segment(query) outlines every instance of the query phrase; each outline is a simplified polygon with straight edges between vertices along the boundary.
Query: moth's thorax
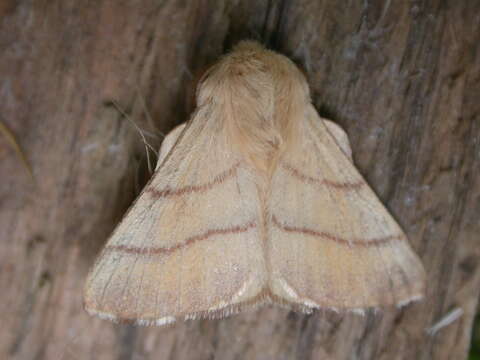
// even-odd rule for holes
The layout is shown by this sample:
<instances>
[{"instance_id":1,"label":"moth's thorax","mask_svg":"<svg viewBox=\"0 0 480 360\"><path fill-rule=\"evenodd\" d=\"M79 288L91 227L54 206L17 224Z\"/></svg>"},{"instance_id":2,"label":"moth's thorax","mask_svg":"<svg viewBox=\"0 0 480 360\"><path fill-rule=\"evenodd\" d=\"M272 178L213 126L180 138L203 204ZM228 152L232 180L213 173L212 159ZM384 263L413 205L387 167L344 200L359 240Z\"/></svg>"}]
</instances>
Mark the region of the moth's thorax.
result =
<instances>
[{"instance_id":1,"label":"moth's thorax","mask_svg":"<svg viewBox=\"0 0 480 360\"><path fill-rule=\"evenodd\" d=\"M256 43L249 41L245 41L238 44L232 53L226 56L207 72L198 90L198 106L213 104L212 108L216 109L214 116L223 127L226 138L256 169L264 173L270 173L275 167L279 154L287 148L294 142L298 132L299 118L303 115L305 107L310 101L308 85L303 75L299 70L288 58L265 49Z\"/></svg>"}]
</instances>

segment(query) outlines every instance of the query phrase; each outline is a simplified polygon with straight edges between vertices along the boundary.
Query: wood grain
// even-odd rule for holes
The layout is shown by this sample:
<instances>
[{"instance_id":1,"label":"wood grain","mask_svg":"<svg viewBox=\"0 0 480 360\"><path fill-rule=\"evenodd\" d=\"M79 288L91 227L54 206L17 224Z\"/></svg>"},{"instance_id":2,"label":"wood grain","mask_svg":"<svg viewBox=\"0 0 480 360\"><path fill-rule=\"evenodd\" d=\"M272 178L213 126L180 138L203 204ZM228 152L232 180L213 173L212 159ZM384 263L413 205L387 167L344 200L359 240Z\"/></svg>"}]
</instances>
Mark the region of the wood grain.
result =
<instances>
[{"instance_id":1,"label":"wood grain","mask_svg":"<svg viewBox=\"0 0 480 360\"><path fill-rule=\"evenodd\" d=\"M479 214L480 210L480 3L476 1L335 1L331 0L263 1L189 1L133 0L126 2L99 0L94 2L63 0L7 1L0 4L0 120L15 134L33 169L35 184L30 180L14 150L0 136L0 317L0 358L5 359L442 359L466 359L480 288ZM143 143L132 125L109 104L116 100L143 130L165 132L186 119L193 106L192 89L199 72L237 41L247 37L258 38L297 61L309 77L315 105L323 116L335 120L349 133L356 165L404 228L429 273L427 301L399 310L388 310L363 317L323 312L305 316L277 308L265 308L223 320L193 321L162 329L114 325L88 316L82 309L81 292L86 273L107 237L147 179ZM431 336L424 331L457 306L463 310L463 317ZM143 99L153 119L153 125L144 113ZM150 141L158 147L161 137Z\"/></svg>"}]
</instances>

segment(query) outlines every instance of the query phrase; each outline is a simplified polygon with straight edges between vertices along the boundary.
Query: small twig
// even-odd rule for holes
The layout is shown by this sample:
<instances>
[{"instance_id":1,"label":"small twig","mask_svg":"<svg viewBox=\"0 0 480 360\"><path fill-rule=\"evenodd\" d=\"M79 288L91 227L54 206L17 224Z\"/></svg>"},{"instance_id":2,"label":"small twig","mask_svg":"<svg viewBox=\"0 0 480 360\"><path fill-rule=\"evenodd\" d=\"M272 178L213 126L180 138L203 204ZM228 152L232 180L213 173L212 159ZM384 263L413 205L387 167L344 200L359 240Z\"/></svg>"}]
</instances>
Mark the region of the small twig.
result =
<instances>
[{"instance_id":1,"label":"small twig","mask_svg":"<svg viewBox=\"0 0 480 360\"><path fill-rule=\"evenodd\" d=\"M463 309L458 307L450 311L437 322L433 325L425 330L428 335L433 336L440 330L445 327L446 327L454 322L460 318L464 313Z\"/></svg>"},{"instance_id":2,"label":"small twig","mask_svg":"<svg viewBox=\"0 0 480 360\"><path fill-rule=\"evenodd\" d=\"M143 110L144 111L146 115L150 126L154 129L156 129L153 119L150 114L148 110L147 105L145 99L142 94L139 86L137 82L136 84L136 89L139 97L140 97ZM161 131L157 130L160 135L164 138L165 138L165 136Z\"/></svg>"},{"instance_id":3,"label":"small twig","mask_svg":"<svg viewBox=\"0 0 480 360\"><path fill-rule=\"evenodd\" d=\"M149 172L152 173L152 167L151 163L149 150L151 150L156 156L158 159L158 153L148 142L143 132L140 128L130 117L120 106L116 101L112 100L111 102L115 107L122 115L123 116L131 122L140 135L144 144L146 153L147 155L147 164Z\"/></svg>"},{"instance_id":4,"label":"small twig","mask_svg":"<svg viewBox=\"0 0 480 360\"><path fill-rule=\"evenodd\" d=\"M8 129L4 123L0 121L0 132L6 139L14 149L18 156L21 160L24 167L30 176L33 181L34 179L33 172L31 167L25 155L17 141L13 133Z\"/></svg>"}]
</instances>

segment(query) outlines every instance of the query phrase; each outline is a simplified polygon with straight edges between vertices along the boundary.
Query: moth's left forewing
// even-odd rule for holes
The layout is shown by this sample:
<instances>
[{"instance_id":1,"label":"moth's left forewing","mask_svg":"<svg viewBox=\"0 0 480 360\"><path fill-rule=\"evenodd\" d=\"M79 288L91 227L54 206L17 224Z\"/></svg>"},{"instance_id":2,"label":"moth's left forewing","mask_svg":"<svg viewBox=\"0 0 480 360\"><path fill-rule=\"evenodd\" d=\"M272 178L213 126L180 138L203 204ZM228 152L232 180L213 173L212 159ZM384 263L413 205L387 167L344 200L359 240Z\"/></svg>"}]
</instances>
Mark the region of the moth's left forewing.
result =
<instances>
[{"instance_id":1,"label":"moth's left forewing","mask_svg":"<svg viewBox=\"0 0 480 360\"><path fill-rule=\"evenodd\" d=\"M345 141L337 130L331 131L314 112L303 119L301 126L301 141L283 155L273 176L271 190L268 256L271 272L270 284L273 294L289 303L301 305L308 308L326 307L351 309L387 305L400 305L419 298L424 294L425 274L419 259L413 252L404 233L352 164Z\"/></svg>"},{"instance_id":2,"label":"moth's left forewing","mask_svg":"<svg viewBox=\"0 0 480 360\"><path fill-rule=\"evenodd\" d=\"M189 127L173 131L175 139L171 138L166 141L166 148L161 151L164 160L150 182L114 232L87 279L85 290L85 307L90 313L112 320L161 325L180 319L200 317L222 317L259 302L266 275L258 230L259 208L255 184L241 160L224 142L219 130L219 120L200 112Z\"/></svg>"}]
</instances>

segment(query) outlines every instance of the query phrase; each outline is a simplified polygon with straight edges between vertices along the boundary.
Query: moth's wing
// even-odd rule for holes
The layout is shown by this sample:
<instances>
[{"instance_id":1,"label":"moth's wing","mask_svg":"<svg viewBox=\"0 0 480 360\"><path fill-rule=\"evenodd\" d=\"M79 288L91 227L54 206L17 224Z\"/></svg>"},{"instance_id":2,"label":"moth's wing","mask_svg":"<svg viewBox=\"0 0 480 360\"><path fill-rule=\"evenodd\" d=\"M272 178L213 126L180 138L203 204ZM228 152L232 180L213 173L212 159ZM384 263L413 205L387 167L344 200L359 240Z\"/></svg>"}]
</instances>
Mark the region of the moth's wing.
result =
<instances>
[{"instance_id":1,"label":"moth's wing","mask_svg":"<svg viewBox=\"0 0 480 360\"><path fill-rule=\"evenodd\" d=\"M360 308L387 305L401 305L420 297L424 294L425 274L419 258L414 254L403 231L377 198L353 165L348 153L350 148L343 132L323 122L312 108L301 124L301 141L283 156L273 177L270 208L271 215L267 253L271 275L270 284L271 290L277 300L305 308L327 307L332 308Z\"/></svg>"},{"instance_id":2,"label":"moth's wing","mask_svg":"<svg viewBox=\"0 0 480 360\"><path fill-rule=\"evenodd\" d=\"M333 137L335 141L339 147L341 151L343 151L346 156L352 161L352 152L349 141L347 135L341 127L335 123L329 120L325 119L321 119L316 116L318 118L317 121L323 121L326 127L326 129Z\"/></svg>"},{"instance_id":3,"label":"moth's wing","mask_svg":"<svg viewBox=\"0 0 480 360\"><path fill-rule=\"evenodd\" d=\"M259 205L256 187L253 178L238 156L232 152L222 137L218 119L211 119L200 111L193 120L181 132L177 129L165 143L167 148L174 146L170 152L161 151L162 163L151 180L112 235L88 277L84 295L85 306L88 312L113 320L160 325L182 318L226 316L246 305L256 303L259 298L259 291L266 283L266 270L258 234Z\"/></svg>"}]
</instances>

